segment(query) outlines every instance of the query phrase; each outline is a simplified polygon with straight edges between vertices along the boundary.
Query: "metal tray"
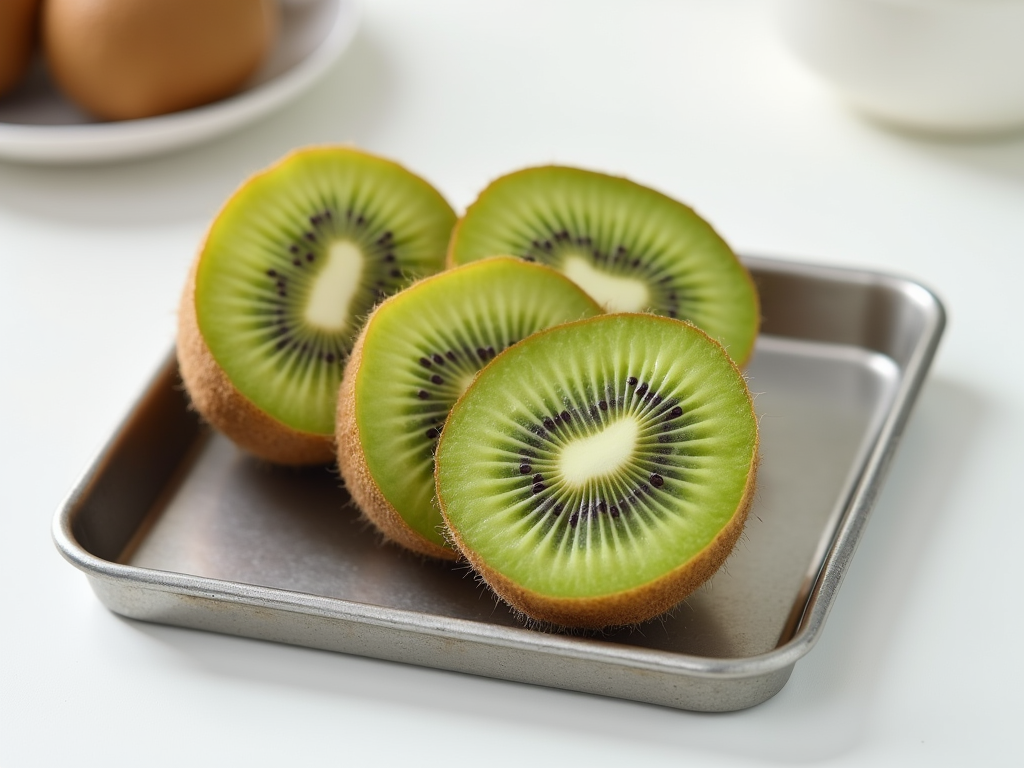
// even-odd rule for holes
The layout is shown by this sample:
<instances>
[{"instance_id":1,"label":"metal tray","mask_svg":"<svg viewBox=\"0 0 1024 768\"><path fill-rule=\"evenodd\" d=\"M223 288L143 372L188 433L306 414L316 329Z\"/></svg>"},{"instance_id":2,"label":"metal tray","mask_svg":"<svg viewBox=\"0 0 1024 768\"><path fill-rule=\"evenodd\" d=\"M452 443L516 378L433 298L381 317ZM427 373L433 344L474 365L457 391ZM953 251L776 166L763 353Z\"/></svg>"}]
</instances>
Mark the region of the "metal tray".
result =
<instances>
[{"instance_id":1,"label":"metal tray","mask_svg":"<svg viewBox=\"0 0 1024 768\"><path fill-rule=\"evenodd\" d=\"M748 373L763 431L758 494L744 536L722 572L668 616L636 628L600 634L555 634L525 627L461 566L425 562L382 544L359 520L333 471L274 468L251 459L199 423L182 394L173 358L169 359L58 512L52 533L63 556L86 573L100 600L114 612L137 619L221 632L702 711L734 710L758 704L781 690L797 661L814 646L847 568L944 326L944 310L934 295L914 282L881 274L748 258L762 297L764 328Z\"/></svg>"}]
</instances>

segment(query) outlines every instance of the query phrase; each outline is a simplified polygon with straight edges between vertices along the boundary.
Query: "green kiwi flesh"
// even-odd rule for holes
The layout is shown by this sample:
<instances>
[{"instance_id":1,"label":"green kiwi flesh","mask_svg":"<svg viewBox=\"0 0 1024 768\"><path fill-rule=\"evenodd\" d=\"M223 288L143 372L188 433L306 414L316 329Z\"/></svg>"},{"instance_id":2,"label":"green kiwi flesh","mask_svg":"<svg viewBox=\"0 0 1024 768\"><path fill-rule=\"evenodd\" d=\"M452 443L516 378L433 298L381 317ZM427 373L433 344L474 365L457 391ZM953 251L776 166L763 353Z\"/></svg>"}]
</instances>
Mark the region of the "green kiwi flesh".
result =
<instances>
[{"instance_id":1,"label":"green kiwi flesh","mask_svg":"<svg viewBox=\"0 0 1024 768\"><path fill-rule=\"evenodd\" d=\"M759 433L749 392L740 372L719 344L688 323L653 315L615 314L576 322L542 332L503 353L485 368L451 411L436 454L436 494L455 545L500 597L530 618L559 625L596 628L640 622L665 612L704 582L724 561L741 532L754 489Z\"/></svg>"},{"instance_id":2,"label":"green kiwi flesh","mask_svg":"<svg viewBox=\"0 0 1024 768\"><path fill-rule=\"evenodd\" d=\"M497 253L506 253L550 265L570 276L610 312L649 312L690 321L722 343L741 366L750 356L759 326L759 304L756 289L749 274L729 247L705 220L684 204L626 179L573 168L552 166L526 169L502 177L491 183L468 209L456 227L449 248L449 264L462 264Z\"/></svg>"},{"instance_id":3,"label":"green kiwi flesh","mask_svg":"<svg viewBox=\"0 0 1024 768\"><path fill-rule=\"evenodd\" d=\"M336 399L344 364L363 320L375 304L421 277L441 270L455 214L433 186L393 162L347 147L316 147L298 151L248 180L227 202L211 226L194 270L194 313L198 331L213 360L239 395L256 409L291 430L333 441ZM274 460L273 450L259 451Z\"/></svg>"},{"instance_id":4,"label":"green kiwi flesh","mask_svg":"<svg viewBox=\"0 0 1024 768\"><path fill-rule=\"evenodd\" d=\"M450 408L479 372L497 354L539 330L558 324L600 314L600 307L574 283L552 269L510 257L494 257L427 278L382 303L371 315L356 343L339 396L337 427L338 462L347 488L364 513L391 540L425 555L453 559L457 556L443 537L441 517L434 499L433 452Z\"/></svg>"}]
</instances>

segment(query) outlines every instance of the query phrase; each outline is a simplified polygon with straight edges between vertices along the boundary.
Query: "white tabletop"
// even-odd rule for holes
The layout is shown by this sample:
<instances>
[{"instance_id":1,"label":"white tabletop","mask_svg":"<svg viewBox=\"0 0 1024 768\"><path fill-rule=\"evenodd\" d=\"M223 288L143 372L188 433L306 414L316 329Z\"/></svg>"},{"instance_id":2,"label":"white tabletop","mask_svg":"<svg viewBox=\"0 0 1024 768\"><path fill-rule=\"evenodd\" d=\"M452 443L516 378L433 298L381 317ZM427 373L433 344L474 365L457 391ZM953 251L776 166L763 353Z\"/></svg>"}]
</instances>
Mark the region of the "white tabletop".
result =
<instances>
[{"instance_id":1,"label":"white tabletop","mask_svg":"<svg viewBox=\"0 0 1024 768\"><path fill-rule=\"evenodd\" d=\"M117 165L49 168L0 163L0 325L3 329L0 531L4 607L0 646L0 764L106 766L396 764L719 766L812 763L835 765L1020 765L1024 758L1020 743L1024 569L1022 488L1024 220L1024 138L959 144L888 132L847 111L777 45L762 3L731 0L505 2L378 0L366 3L362 26L349 52L322 83L278 114L223 140L169 156ZM911 276L936 289L950 310L950 325L863 541L820 641L776 698L748 711L713 716L125 620L102 608L83 575L62 561L48 538L53 512L172 343L176 301L198 240L219 203L246 176L298 145L343 140L399 160L437 184L460 209L493 177L521 166L558 161L627 175L692 203L742 252L872 268Z\"/></svg>"}]
</instances>

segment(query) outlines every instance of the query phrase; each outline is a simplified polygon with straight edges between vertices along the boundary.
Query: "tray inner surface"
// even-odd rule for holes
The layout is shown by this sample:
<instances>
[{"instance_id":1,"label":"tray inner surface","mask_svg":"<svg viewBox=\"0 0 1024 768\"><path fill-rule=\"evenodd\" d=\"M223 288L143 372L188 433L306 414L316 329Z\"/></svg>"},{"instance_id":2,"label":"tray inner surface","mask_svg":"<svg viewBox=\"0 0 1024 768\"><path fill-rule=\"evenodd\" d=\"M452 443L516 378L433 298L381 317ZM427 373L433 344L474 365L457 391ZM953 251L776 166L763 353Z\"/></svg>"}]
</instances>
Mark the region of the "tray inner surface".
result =
<instances>
[{"instance_id":1,"label":"tray inner surface","mask_svg":"<svg viewBox=\"0 0 1024 768\"><path fill-rule=\"evenodd\" d=\"M899 384L899 369L888 357L852 346L803 341L763 335L747 372L761 419L761 462L757 497L743 538L721 572L665 619L603 636L609 642L716 658L746 657L772 650L792 630L786 622L803 600L808 574L815 570L866 450ZM135 566L232 581L500 625L518 625L514 617L462 566L425 562L381 544L350 506L335 472L274 468L247 458L220 436L203 433L119 560ZM182 404L180 419L191 418Z\"/></svg>"}]
</instances>

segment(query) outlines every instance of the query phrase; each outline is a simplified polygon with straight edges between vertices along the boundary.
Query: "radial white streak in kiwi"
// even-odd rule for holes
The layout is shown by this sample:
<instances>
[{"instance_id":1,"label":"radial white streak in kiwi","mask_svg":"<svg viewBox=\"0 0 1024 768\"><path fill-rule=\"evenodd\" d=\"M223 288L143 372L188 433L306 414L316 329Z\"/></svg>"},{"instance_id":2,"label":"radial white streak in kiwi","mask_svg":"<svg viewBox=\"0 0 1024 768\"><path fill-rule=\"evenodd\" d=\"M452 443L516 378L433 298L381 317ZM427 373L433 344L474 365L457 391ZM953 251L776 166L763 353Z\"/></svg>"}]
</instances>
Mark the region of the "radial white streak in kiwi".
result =
<instances>
[{"instance_id":1,"label":"radial white streak in kiwi","mask_svg":"<svg viewBox=\"0 0 1024 768\"><path fill-rule=\"evenodd\" d=\"M557 466L562 476L571 487L582 488L591 480L617 472L628 463L635 451L639 429L639 425L636 419L627 417L618 420L606 426L599 431L588 436L569 441L561 450Z\"/></svg>"},{"instance_id":2,"label":"radial white streak in kiwi","mask_svg":"<svg viewBox=\"0 0 1024 768\"><path fill-rule=\"evenodd\" d=\"M570 254L563 261L561 268L564 274L580 286L592 297L610 312L635 312L647 309L650 305L650 293L647 285L644 281L633 278L610 274L593 266L585 257Z\"/></svg>"},{"instance_id":3,"label":"radial white streak in kiwi","mask_svg":"<svg viewBox=\"0 0 1024 768\"><path fill-rule=\"evenodd\" d=\"M348 239L332 242L327 253L327 262L315 279L309 294L304 313L304 318L310 325L329 331L339 331L345 329L350 317L350 305L358 290L364 265L364 256L360 248Z\"/></svg>"}]
</instances>

